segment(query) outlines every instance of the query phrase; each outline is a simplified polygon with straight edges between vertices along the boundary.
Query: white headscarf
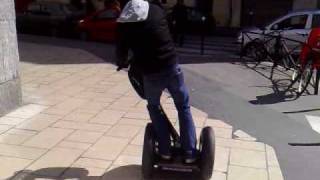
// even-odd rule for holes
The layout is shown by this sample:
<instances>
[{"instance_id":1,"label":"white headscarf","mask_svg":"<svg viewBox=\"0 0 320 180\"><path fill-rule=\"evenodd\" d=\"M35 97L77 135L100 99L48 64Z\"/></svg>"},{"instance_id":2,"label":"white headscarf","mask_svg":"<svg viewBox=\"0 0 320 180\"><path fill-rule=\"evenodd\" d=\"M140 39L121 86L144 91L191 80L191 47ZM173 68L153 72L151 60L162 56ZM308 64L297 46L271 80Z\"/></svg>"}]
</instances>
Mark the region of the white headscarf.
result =
<instances>
[{"instance_id":1,"label":"white headscarf","mask_svg":"<svg viewBox=\"0 0 320 180\"><path fill-rule=\"evenodd\" d=\"M123 23L130 22L139 22L147 20L149 8L149 4L147 1L141 0L130 0L125 6L121 13L119 18L118 18L117 22Z\"/></svg>"}]
</instances>

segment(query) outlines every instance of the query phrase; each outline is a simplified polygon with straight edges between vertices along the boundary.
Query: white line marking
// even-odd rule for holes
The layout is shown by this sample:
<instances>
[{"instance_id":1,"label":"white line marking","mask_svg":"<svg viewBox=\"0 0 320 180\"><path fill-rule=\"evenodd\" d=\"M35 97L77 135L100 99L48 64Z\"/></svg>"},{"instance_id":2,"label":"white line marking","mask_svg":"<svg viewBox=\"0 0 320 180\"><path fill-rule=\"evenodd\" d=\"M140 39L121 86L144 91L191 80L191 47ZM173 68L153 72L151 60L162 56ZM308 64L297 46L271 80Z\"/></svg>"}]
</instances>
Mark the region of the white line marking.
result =
<instances>
[{"instance_id":1,"label":"white line marking","mask_svg":"<svg viewBox=\"0 0 320 180\"><path fill-rule=\"evenodd\" d=\"M320 135L320 117L308 115L306 115L306 117L313 130L319 133Z\"/></svg>"}]
</instances>

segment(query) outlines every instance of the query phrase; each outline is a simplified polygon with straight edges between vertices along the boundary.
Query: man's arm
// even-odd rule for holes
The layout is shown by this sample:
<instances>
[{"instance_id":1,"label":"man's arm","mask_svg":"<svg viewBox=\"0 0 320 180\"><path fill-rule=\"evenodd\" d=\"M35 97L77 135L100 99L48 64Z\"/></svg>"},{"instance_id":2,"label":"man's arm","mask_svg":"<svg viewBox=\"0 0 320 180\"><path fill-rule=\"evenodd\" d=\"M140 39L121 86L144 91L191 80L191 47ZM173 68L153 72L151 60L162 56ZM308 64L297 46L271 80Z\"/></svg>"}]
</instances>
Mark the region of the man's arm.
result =
<instances>
[{"instance_id":1,"label":"man's arm","mask_svg":"<svg viewBox=\"0 0 320 180\"><path fill-rule=\"evenodd\" d=\"M129 64L128 59L128 54L129 48L126 40L125 35L123 24L119 23L118 22L117 33L117 38L116 55L116 65L120 68L124 68L128 67Z\"/></svg>"}]
</instances>

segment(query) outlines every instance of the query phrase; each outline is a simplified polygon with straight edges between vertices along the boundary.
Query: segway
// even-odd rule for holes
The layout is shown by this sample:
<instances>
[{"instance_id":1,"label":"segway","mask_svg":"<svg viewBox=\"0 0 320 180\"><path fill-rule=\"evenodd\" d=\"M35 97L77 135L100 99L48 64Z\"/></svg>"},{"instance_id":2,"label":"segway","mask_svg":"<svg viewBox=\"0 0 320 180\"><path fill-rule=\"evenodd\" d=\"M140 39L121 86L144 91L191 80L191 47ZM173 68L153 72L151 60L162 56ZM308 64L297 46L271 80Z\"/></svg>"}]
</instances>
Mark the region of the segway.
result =
<instances>
[{"instance_id":1,"label":"segway","mask_svg":"<svg viewBox=\"0 0 320 180\"><path fill-rule=\"evenodd\" d=\"M164 160L159 156L158 149L159 144L157 142L154 132L152 124L148 123L145 129L142 160L142 172L144 179L151 179L156 169L164 171L171 171L182 172L197 173L201 179L205 180L209 180L212 176L213 170L215 151L214 132L211 127L206 127L202 129L200 137L199 148L197 149L198 153L198 158L196 162L191 164L186 164L183 159L181 145L179 141L179 136L178 134L168 119L168 121L171 133L172 142L171 143L172 161Z\"/></svg>"},{"instance_id":2,"label":"segway","mask_svg":"<svg viewBox=\"0 0 320 180\"><path fill-rule=\"evenodd\" d=\"M206 127L202 129L200 136L200 140L197 151L198 156L196 163L188 164L184 163L183 154L180 141L180 137L176 130L171 123L169 119L161 107L162 114L166 120L168 124L169 129L171 138L171 146L172 158L170 161L164 160L160 157L158 152L159 148L159 145L156 138L152 123L148 123L145 130L142 159L142 174L145 179L150 179L153 175L156 169L164 171L169 171L197 173L201 179L205 180L209 180L212 176L214 163L215 151L214 130L210 127ZM129 79L133 87L137 93L141 98L145 99L144 93L143 82L143 77L139 70L134 67L135 66L130 66L128 73Z\"/></svg>"}]
</instances>

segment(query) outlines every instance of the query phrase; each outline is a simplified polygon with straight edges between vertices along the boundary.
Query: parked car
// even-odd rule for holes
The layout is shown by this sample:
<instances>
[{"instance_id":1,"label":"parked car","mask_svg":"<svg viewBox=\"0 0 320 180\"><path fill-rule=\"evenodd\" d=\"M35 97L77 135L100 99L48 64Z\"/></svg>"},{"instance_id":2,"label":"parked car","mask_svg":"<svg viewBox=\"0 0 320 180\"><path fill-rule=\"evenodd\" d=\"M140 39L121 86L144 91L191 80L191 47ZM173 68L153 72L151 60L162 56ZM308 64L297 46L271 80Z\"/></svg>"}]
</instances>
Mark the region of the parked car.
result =
<instances>
[{"instance_id":1,"label":"parked car","mask_svg":"<svg viewBox=\"0 0 320 180\"><path fill-rule=\"evenodd\" d=\"M107 8L97 12L79 21L78 28L79 33L80 31L80 35L81 39L85 40L89 40L102 41L111 42L115 41L116 36L117 18L119 17L120 13L121 12L119 8L113 7L111 8Z\"/></svg>"},{"instance_id":2,"label":"parked car","mask_svg":"<svg viewBox=\"0 0 320 180\"><path fill-rule=\"evenodd\" d=\"M243 29L239 34L237 39L238 43L242 43L243 39L243 50L242 48L244 54L250 49L258 43L268 37L262 34L271 34L275 32L280 33L282 37L290 39L295 40L295 41L287 41L288 48L293 48L300 44L296 41L305 42L312 28L320 27L320 10L313 10L311 11L300 11L292 12L286 15L279 18L267 25L259 28L257 27ZM254 32L252 33L247 33L245 36L245 32Z\"/></svg>"},{"instance_id":3,"label":"parked car","mask_svg":"<svg viewBox=\"0 0 320 180\"><path fill-rule=\"evenodd\" d=\"M85 15L85 10L80 10L68 4L61 3L57 2L33 2L28 6L26 10L21 13L17 13L17 28L18 32L25 33L42 34L56 36L61 35L65 35L74 31L78 21Z\"/></svg>"}]
</instances>

